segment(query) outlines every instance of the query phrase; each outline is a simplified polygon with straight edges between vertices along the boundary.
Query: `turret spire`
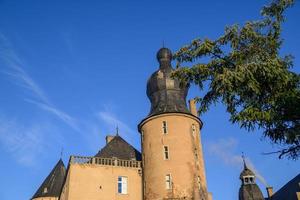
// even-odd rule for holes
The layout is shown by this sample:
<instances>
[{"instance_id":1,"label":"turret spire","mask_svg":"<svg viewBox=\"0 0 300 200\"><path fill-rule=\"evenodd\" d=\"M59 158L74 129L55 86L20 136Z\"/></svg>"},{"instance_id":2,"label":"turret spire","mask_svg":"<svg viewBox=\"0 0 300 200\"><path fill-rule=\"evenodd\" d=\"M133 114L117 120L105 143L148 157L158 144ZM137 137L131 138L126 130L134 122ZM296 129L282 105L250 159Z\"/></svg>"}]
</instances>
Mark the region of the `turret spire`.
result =
<instances>
[{"instance_id":1,"label":"turret spire","mask_svg":"<svg viewBox=\"0 0 300 200\"><path fill-rule=\"evenodd\" d=\"M244 153L242 151L242 158L244 166L244 169L248 169L246 163Z\"/></svg>"}]
</instances>

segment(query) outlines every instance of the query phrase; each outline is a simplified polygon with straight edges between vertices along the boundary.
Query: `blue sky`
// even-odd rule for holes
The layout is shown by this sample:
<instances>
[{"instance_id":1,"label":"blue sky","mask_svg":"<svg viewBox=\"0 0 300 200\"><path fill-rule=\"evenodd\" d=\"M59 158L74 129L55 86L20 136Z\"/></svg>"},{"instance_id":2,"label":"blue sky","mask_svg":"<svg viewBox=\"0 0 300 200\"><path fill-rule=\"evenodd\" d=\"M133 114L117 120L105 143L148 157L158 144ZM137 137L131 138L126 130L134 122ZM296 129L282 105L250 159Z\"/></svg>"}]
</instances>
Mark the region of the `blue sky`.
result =
<instances>
[{"instance_id":1,"label":"blue sky","mask_svg":"<svg viewBox=\"0 0 300 200\"><path fill-rule=\"evenodd\" d=\"M66 165L70 155L94 155L104 144L105 135L114 133L118 124L121 136L139 149L139 136L136 125L149 113L150 105L146 93L146 82L151 73L157 69L156 52L162 45L162 40L173 52L196 37L216 38L222 34L225 26L258 18L261 6L269 1L238 1L231 0L191 1L133 1L68 1L0 0L0 151L2 158L0 165L0 200L29 199L34 193L60 157L60 152L63 147L63 159ZM244 151L248 162L264 180L276 190L299 173L300 161L280 160L274 155L265 156L261 153L277 150L268 140L262 138L261 130L249 133L228 121L229 117L222 105L217 105L201 117L204 124L202 135L207 176L208 188L213 194L214 200L230 200L237 199L240 182L238 177L242 168L240 156ZM300 7L299 3L287 12L287 20L283 28L284 44L281 52L295 55L295 69L299 74L300 54L300 31L299 27ZM197 87L191 87L188 98L201 94ZM265 191L262 181L258 185Z\"/></svg>"}]
</instances>

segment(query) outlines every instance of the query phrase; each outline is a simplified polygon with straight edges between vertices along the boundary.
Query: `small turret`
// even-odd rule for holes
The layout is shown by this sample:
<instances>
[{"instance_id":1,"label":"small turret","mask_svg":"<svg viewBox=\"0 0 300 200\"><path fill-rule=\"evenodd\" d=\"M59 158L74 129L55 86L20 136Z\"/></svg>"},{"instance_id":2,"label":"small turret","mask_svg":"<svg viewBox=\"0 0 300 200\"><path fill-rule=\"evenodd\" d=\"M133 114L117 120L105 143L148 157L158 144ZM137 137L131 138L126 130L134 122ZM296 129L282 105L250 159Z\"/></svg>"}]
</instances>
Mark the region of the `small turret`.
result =
<instances>
[{"instance_id":1,"label":"small turret","mask_svg":"<svg viewBox=\"0 0 300 200\"><path fill-rule=\"evenodd\" d=\"M248 168L244 158L244 156L243 155L244 168L240 175L241 185L239 192L239 200L264 200L263 194L256 183L255 178L255 174Z\"/></svg>"}]
</instances>

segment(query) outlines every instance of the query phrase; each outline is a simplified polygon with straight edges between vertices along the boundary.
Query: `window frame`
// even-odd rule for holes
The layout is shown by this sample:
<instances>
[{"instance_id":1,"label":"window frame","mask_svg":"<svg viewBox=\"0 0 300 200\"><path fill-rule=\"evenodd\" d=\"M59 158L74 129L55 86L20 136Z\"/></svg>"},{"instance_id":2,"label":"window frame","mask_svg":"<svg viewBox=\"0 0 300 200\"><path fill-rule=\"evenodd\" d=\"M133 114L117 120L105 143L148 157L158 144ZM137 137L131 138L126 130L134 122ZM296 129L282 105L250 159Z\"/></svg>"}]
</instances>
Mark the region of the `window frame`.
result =
<instances>
[{"instance_id":1,"label":"window frame","mask_svg":"<svg viewBox=\"0 0 300 200\"><path fill-rule=\"evenodd\" d=\"M128 194L128 177L126 176L118 176L117 183L117 193L121 195L125 195Z\"/></svg>"},{"instance_id":2,"label":"window frame","mask_svg":"<svg viewBox=\"0 0 300 200\"><path fill-rule=\"evenodd\" d=\"M198 189L201 190L201 180L200 176L197 176Z\"/></svg>"},{"instance_id":3,"label":"window frame","mask_svg":"<svg viewBox=\"0 0 300 200\"><path fill-rule=\"evenodd\" d=\"M168 174L166 174L165 177L165 185L167 190L171 190L172 188L173 183L172 182L172 177L170 173Z\"/></svg>"},{"instance_id":4,"label":"window frame","mask_svg":"<svg viewBox=\"0 0 300 200\"><path fill-rule=\"evenodd\" d=\"M170 158L170 150L168 145L164 145L163 148L163 152L164 160L169 160Z\"/></svg>"},{"instance_id":5,"label":"window frame","mask_svg":"<svg viewBox=\"0 0 300 200\"><path fill-rule=\"evenodd\" d=\"M167 121L163 120L165 121L162 121L162 131L163 135L167 135L168 133L168 128Z\"/></svg>"},{"instance_id":6,"label":"window frame","mask_svg":"<svg viewBox=\"0 0 300 200\"><path fill-rule=\"evenodd\" d=\"M195 124L192 124L191 128L192 134L195 138L196 135L196 131L197 129Z\"/></svg>"}]
</instances>

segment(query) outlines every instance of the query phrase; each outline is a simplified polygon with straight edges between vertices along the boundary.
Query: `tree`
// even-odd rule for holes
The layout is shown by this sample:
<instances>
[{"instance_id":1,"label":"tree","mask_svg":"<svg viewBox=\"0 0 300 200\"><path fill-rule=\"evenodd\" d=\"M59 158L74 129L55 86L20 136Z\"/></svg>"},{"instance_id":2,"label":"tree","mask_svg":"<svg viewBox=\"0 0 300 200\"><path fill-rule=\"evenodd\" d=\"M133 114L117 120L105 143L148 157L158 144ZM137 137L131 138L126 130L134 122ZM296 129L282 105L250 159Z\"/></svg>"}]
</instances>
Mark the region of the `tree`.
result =
<instances>
[{"instance_id":1,"label":"tree","mask_svg":"<svg viewBox=\"0 0 300 200\"><path fill-rule=\"evenodd\" d=\"M202 98L197 97L197 101L200 105L199 114L205 113L212 104L219 102L223 103L230 114L230 122L238 124L249 131L262 128L264 136L268 138L274 143L279 145L279 158L285 157L297 159L300 155L300 75L289 70L293 67L292 56L288 55L284 56L280 55L279 51L283 42L281 38L281 26L285 19L284 14L286 10L294 4L294 0L274 0L268 5L263 7L261 13L262 17L260 20L247 22L242 26L236 24L230 27L226 27L224 35L214 40L208 39L195 39L189 44L181 48L175 53L174 58L177 62L177 68L173 76L179 78L183 83L196 84L206 93ZM181 65L191 63L191 67L185 67ZM208 62L200 63L204 60Z\"/></svg>"}]
</instances>

